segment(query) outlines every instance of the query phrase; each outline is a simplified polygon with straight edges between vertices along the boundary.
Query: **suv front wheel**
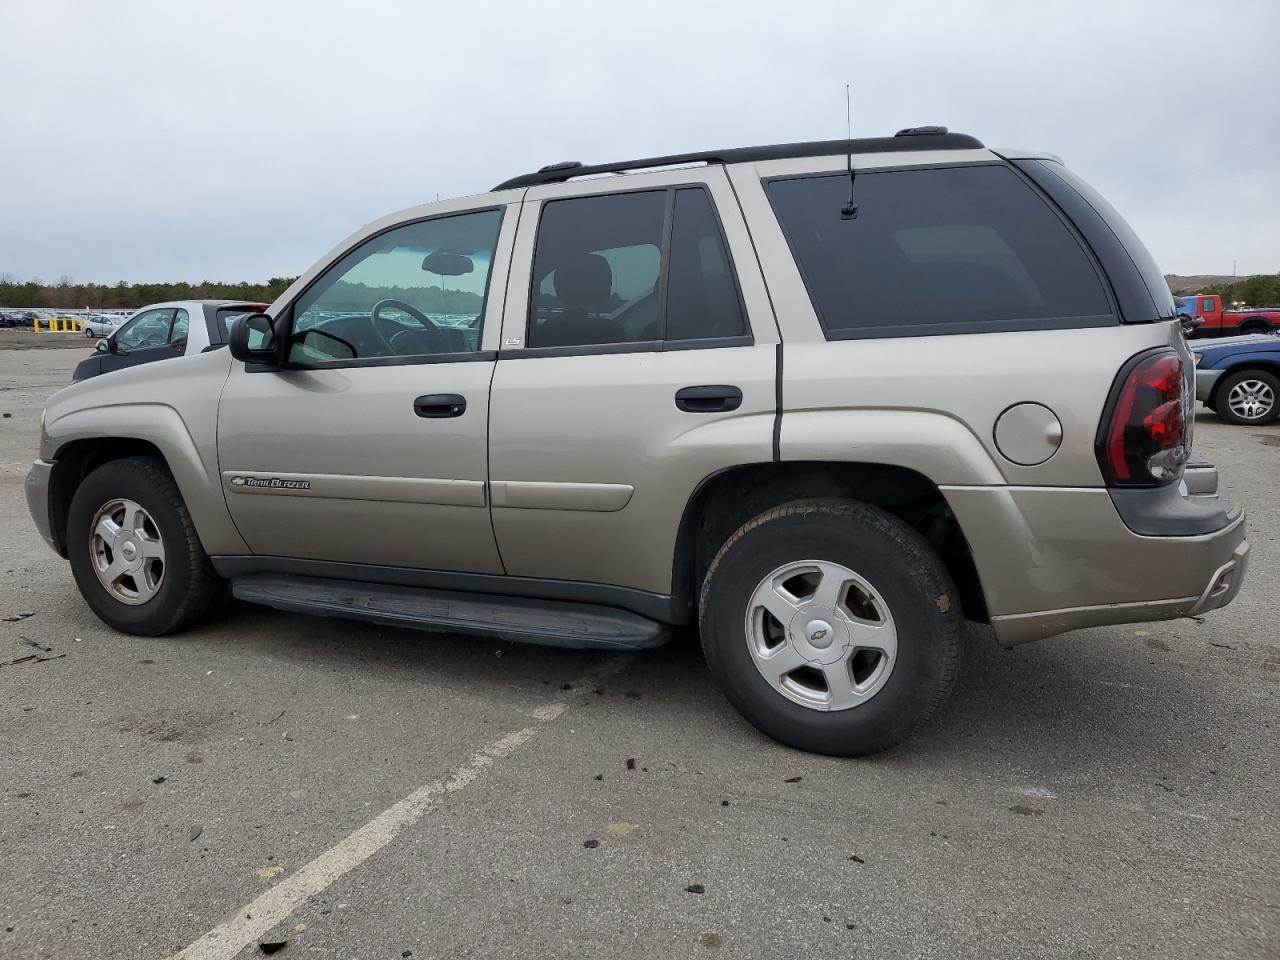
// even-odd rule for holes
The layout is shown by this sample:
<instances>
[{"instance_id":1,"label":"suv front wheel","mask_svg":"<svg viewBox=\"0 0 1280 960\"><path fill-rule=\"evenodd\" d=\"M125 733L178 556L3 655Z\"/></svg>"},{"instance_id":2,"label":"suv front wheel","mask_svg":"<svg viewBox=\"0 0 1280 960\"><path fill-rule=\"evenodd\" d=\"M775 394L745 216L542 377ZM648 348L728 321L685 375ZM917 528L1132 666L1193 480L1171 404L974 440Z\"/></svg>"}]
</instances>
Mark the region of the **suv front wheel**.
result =
<instances>
[{"instance_id":1,"label":"suv front wheel","mask_svg":"<svg viewBox=\"0 0 1280 960\"><path fill-rule=\"evenodd\" d=\"M712 674L738 710L762 732L792 747L836 756L857 756L882 751L906 738L935 712L952 688L958 665L961 619L954 584L940 560L920 534L882 509L859 502L821 499L791 502L763 513L739 528L719 550L704 579L700 604L700 625L705 656Z\"/></svg>"},{"instance_id":2,"label":"suv front wheel","mask_svg":"<svg viewBox=\"0 0 1280 960\"><path fill-rule=\"evenodd\" d=\"M129 634L155 636L178 631L202 619L223 593L225 583L218 577L202 547L178 487L161 461L137 456L108 462L89 473L75 491L68 515L67 538L68 557L78 587L94 613L110 627Z\"/></svg>"}]
</instances>

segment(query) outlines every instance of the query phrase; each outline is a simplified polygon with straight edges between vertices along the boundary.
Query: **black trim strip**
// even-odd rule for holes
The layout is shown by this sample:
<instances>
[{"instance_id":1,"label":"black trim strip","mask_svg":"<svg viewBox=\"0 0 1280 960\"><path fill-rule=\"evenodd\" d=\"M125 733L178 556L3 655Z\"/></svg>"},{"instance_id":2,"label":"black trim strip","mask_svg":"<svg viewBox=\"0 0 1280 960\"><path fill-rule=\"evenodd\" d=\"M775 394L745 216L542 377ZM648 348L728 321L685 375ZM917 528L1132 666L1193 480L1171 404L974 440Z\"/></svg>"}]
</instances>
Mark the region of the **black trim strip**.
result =
<instances>
[{"instance_id":1,"label":"black trim strip","mask_svg":"<svg viewBox=\"0 0 1280 960\"><path fill-rule=\"evenodd\" d=\"M772 437L772 453L774 462L781 462L780 442L783 412L784 408L783 385L783 344L780 340L776 346L775 399L775 413Z\"/></svg>"},{"instance_id":2,"label":"black trim strip","mask_svg":"<svg viewBox=\"0 0 1280 960\"><path fill-rule=\"evenodd\" d=\"M650 341L579 346L567 346L511 349L498 351L497 360L530 359L548 357L579 356L592 356L610 354L645 353L661 353L687 350L728 348L755 345L752 334L734 337L701 339L682 341Z\"/></svg>"},{"instance_id":3,"label":"black trim strip","mask_svg":"<svg viewBox=\"0 0 1280 960\"><path fill-rule=\"evenodd\" d=\"M1022 332L1111 327L1119 325L1116 317L1107 315L1102 316L1037 318L962 322L939 324L909 324L860 328L835 329L824 331L827 341L975 334L1007 332Z\"/></svg>"},{"instance_id":4,"label":"black trim strip","mask_svg":"<svg viewBox=\"0 0 1280 960\"><path fill-rule=\"evenodd\" d=\"M488 594L593 603L625 609L667 624L685 624L691 621L691 610L671 596L607 584L431 570L368 564L358 564L273 556L247 555L211 557L211 562L219 575L227 579L263 573L282 573L396 585L448 589Z\"/></svg>"}]
</instances>

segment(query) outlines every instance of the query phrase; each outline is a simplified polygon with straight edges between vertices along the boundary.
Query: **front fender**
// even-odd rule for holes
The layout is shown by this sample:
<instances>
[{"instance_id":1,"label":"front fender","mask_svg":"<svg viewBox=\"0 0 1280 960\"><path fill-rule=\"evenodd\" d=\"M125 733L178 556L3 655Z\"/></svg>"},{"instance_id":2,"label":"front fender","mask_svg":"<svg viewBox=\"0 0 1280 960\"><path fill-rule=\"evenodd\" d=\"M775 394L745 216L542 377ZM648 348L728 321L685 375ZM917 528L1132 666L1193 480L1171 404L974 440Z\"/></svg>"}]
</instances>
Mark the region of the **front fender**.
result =
<instances>
[{"instance_id":1,"label":"front fender","mask_svg":"<svg viewBox=\"0 0 1280 960\"><path fill-rule=\"evenodd\" d=\"M183 418L173 406L157 402L122 403L80 408L61 414L56 403L51 403L47 412L42 441L42 459L56 461L60 451L76 441L142 440L154 445L162 454L179 488L205 550L210 555L248 553L248 548L236 530L227 511L217 474L216 439L211 422L216 419L216 400L209 403L211 421L203 444L198 443Z\"/></svg>"}]
</instances>

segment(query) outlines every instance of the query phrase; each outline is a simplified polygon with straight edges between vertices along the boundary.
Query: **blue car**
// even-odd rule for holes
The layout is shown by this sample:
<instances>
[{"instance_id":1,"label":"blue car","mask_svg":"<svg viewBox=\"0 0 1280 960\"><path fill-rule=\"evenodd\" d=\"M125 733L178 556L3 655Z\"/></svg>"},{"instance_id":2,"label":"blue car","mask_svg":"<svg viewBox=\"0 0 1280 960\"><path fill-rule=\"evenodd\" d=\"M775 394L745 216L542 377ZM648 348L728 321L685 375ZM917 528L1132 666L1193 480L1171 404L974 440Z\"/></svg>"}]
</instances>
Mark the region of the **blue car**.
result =
<instances>
[{"instance_id":1,"label":"blue car","mask_svg":"<svg viewBox=\"0 0 1280 960\"><path fill-rule=\"evenodd\" d=\"M1196 397L1224 420L1233 424L1254 426L1273 422L1280 414L1280 335L1267 334L1232 338L1192 349L1196 365Z\"/></svg>"}]
</instances>

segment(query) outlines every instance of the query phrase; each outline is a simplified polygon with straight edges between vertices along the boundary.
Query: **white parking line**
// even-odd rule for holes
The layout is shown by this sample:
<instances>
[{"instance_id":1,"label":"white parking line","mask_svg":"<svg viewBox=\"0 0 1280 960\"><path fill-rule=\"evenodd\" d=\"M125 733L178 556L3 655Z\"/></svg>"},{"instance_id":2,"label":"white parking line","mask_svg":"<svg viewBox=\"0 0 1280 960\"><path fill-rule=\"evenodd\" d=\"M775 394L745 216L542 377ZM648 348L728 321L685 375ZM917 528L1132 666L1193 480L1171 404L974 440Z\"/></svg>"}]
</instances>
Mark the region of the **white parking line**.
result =
<instances>
[{"instance_id":1,"label":"white parking line","mask_svg":"<svg viewBox=\"0 0 1280 960\"><path fill-rule=\"evenodd\" d=\"M443 798L463 790L478 780L497 762L507 758L538 735L539 725L516 730L484 746L445 779L424 784L239 910L233 918L215 927L182 950L170 956L170 960L230 960L288 918L309 897L315 895L386 847L398 834L432 812ZM573 683L576 690L588 689L624 669L632 659L629 654L613 657ZM531 714L541 725L559 718L571 705L563 701L541 706Z\"/></svg>"}]
</instances>

